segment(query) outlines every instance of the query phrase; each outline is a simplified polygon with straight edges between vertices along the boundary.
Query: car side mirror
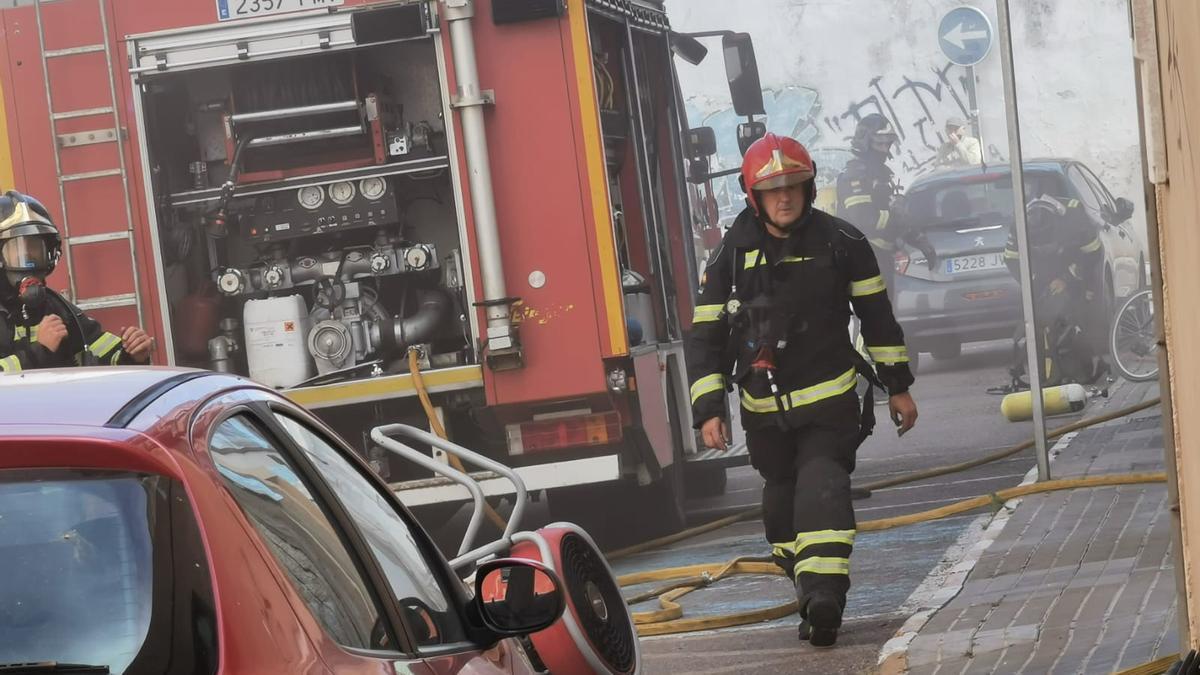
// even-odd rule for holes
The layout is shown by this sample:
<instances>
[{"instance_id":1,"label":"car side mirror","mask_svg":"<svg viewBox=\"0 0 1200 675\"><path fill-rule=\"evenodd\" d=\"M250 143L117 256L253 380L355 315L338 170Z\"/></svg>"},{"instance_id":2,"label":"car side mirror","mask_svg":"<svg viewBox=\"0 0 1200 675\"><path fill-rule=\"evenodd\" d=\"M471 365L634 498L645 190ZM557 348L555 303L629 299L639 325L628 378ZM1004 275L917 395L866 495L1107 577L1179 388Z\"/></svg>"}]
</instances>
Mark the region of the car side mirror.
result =
<instances>
[{"instance_id":1,"label":"car side mirror","mask_svg":"<svg viewBox=\"0 0 1200 675\"><path fill-rule=\"evenodd\" d=\"M746 33L726 33L722 39L727 77L734 109L739 117L749 117L755 115L765 115L761 83L751 36Z\"/></svg>"},{"instance_id":2,"label":"car side mirror","mask_svg":"<svg viewBox=\"0 0 1200 675\"><path fill-rule=\"evenodd\" d=\"M753 121L739 124L737 128L737 137L740 153L744 156L752 144L766 135L766 126L764 122Z\"/></svg>"},{"instance_id":3,"label":"car side mirror","mask_svg":"<svg viewBox=\"0 0 1200 675\"><path fill-rule=\"evenodd\" d=\"M1115 202L1114 223L1120 223L1130 219L1134 213L1135 209L1133 202L1125 198L1118 198Z\"/></svg>"},{"instance_id":4,"label":"car side mirror","mask_svg":"<svg viewBox=\"0 0 1200 675\"><path fill-rule=\"evenodd\" d=\"M526 559L500 559L481 564L476 573L476 590L474 602L479 616L488 629L500 636L521 636L541 631L557 621L565 609L565 597L560 580L550 569L541 563Z\"/></svg>"}]
</instances>

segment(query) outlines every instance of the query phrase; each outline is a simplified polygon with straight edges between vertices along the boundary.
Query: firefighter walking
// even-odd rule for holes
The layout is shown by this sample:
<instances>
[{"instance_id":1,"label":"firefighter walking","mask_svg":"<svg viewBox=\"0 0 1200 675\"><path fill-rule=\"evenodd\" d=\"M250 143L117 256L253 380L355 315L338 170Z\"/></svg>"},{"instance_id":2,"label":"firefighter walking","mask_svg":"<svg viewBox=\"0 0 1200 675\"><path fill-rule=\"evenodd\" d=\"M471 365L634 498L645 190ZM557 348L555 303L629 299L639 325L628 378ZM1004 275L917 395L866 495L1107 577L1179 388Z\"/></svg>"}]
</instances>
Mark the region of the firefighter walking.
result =
<instances>
[{"instance_id":1,"label":"firefighter walking","mask_svg":"<svg viewBox=\"0 0 1200 675\"><path fill-rule=\"evenodd\" d=\"M45 282L54 270L61 252L61 238L45 207L33 197L13 191L0 195L0 374L39 368L64 367L79 365L128 365L148 362L154 342L141 328L131 327L122 330L120 336L104 331L100 324L50 289Z\"/></svg>"},{"instance_id":2,"label":"firefighter walking","mask_svg":"<svg viewBox=\"0 0 1200 675\"><path fill-rule=\"evenodd\" d=\"M860 373L887 387L892 418L903 434L915 424L918 410L907 390L913 382L902 332L893 315L884 280L865 236L852 225L814 208L815 166L805 147L791 138L767 134L746 151L741 176L750 204L737 218L706 268L687 349L693 413L707 447L725 448L729 438L725 410L726 391L738 385L742 420L752 464L765 479L763 499L765 533L776 561L795 582L801 616L800 637L821 648L835 644L850 583L849 560L855 537L855 519L849 486L857 448L874 427L872 402L861 405L855 389ZM855 351L847 331L852 309L860 320L874 370Z\"/></svg>"}]
</instances>

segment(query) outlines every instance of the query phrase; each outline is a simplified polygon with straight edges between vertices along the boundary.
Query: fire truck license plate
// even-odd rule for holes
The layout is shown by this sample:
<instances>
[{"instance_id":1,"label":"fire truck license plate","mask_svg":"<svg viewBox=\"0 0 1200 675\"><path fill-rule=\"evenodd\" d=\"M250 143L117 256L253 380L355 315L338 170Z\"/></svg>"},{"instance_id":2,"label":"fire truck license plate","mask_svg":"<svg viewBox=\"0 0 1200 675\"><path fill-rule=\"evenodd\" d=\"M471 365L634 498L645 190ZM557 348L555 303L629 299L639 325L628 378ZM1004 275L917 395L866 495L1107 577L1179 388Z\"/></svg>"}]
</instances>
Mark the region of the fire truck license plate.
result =
<instances>
[{"instance_id":1,"label":"fire truck license plate","mask_svg":"<svg viewBox=\"0 0 1200 675\"><path fill-rule=\"evenodd\" d=\"M216 0L218 20L225 21L251 18L312 9L317 9L343 5L345 0Z\"/></svg>"}]
</instances>

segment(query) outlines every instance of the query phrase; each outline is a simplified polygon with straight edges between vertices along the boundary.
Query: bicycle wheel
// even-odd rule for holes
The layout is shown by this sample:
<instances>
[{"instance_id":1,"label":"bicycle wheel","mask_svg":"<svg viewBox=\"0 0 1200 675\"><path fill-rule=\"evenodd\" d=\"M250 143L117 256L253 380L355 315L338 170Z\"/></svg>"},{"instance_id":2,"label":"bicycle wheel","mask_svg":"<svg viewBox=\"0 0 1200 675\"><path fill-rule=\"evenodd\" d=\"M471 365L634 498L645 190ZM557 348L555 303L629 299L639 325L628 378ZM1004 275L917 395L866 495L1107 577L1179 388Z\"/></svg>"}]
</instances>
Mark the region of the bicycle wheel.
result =
<instances>
[{"instance_id":1,"label":"bicycle wheel","mask_svg":"<svg viewBox=\"0 0 1200 675\"><path fill-rule=\"evenodd\" d=\"M1110 337L1111 356L1118 371L1125 379L1136 382L1147 381L1157 378L1158 372L1158 348L1154 318L1154 309L1153 298L1150 290L1142 290L1126 300L1114 319Z\"/></svg>"}]
</instances>

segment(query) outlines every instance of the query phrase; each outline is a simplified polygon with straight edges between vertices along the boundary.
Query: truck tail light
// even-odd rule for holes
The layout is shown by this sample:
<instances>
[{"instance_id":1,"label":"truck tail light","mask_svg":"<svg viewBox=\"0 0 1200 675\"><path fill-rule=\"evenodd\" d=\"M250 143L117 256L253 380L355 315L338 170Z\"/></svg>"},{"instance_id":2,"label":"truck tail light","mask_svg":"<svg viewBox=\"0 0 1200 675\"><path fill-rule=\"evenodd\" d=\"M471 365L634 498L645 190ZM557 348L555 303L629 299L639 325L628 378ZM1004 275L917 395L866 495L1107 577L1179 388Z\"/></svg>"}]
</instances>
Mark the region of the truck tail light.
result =
<instances>
[{"instance_id":1,"label":"truck tail light","mask_svg":"<svg viewBox=\"0 0 1200 675\"><path fill-rule=\"evenodd\" d=\"M619 413L611 411L603 413L578 415L538 420L506 426L506 432L510 455L519 455L567 448L605 445L619 441L622 436L621 419Z\"/></svg>"},{"instance_id":2,"label":"truck tail light","mask_svg":"<svg viewBox=\"0 0 1200 675\"><path fill-rule=\"evenodd\" d=\"M898 274L902 275L906 274L910 264L910 257L905 251L901 250L894 253L894 259L895 269Z\"/></svg>"}]
</instances>

